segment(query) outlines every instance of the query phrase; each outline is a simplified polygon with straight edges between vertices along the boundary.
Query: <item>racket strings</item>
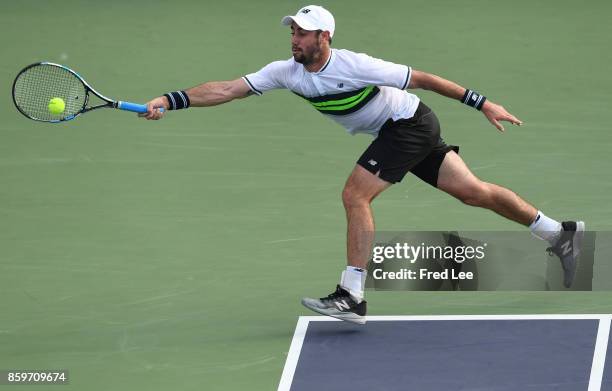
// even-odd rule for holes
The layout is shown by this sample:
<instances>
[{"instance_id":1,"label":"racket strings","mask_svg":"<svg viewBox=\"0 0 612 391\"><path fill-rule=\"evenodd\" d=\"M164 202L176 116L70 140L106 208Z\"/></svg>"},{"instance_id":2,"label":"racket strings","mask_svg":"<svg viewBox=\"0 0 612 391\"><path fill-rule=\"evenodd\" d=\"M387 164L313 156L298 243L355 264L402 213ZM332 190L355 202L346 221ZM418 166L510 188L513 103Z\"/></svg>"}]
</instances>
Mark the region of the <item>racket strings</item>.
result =
<instances>
[{"instance_id":1,"label":"racket strings","mask_svg":"<svg viewBox=\"0 0 612 391\"><path fill-rule=\"evenodd\" d=\"M46 121L57 121L77 114L84 108L87 94L86 88L78 78L66 69L54 65L44 64L38 64L26 70L20 74L15 82L13 93L17 106L28 116L34 119ZM62 98L65 103L65 109L63 113L53 115L49 110L48 104L52 98Z\"/></svg>"}]
</instances>

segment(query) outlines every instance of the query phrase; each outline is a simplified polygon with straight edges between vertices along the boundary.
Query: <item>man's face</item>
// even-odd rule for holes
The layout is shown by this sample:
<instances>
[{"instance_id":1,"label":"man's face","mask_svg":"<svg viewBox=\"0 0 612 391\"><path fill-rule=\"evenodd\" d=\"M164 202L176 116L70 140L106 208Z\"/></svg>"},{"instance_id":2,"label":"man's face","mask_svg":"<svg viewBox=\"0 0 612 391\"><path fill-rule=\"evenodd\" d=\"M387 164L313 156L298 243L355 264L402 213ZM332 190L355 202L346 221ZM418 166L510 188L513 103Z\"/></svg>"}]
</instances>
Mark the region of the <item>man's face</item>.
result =
<instances>
[{"instance_id":1,"label":"man's face","mask_svg":"<svg viewBox=\"0 0 612 391\"><path fill-rule=\"evenodd\" d=\"M304 65L308 65L319 60L322 54L322 39L321 34L316 31L309 31L301 29L294 21L291 25L291 35L292 53L295 61Z\"/></svg>"}]
</instances>

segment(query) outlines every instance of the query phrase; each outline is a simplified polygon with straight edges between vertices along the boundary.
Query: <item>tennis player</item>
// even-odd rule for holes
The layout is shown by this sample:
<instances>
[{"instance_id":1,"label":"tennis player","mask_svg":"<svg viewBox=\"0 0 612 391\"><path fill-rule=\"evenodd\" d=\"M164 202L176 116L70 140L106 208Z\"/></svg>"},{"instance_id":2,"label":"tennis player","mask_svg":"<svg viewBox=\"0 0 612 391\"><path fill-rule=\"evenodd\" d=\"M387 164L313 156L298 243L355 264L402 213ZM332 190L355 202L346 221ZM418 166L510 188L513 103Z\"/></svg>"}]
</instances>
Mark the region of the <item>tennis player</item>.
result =
<instances>
[{"instance_id":1,"label":"tennis player","mask_svg":"<svg viewBox=\"0 0 612 391\"><path fill-rule=\"evenodd\" d=\"M507 188L480 180L470 170L458 154L460 148L445 143L441 137L439 122L434 112L415 95L405 90L426 89L458 101L480 112L500 131L504 131L503 121L520 126L521 121L502 106L491 101L481 94L438 76L348 50L331 48L336 24L332 14L323 7L312 5L301 8L295 15L283 17L281 23L290 27L292 56L288 60L272 62L256 72L231 81L208 82L189 89L167 93L148 102L145 118L156 121L166 114L158 109L173 110L217 105L275 89L288 89L302 98L316 110L343 126L349 134L364 133L373 136L374 140L359 158L345 185L342 196L347 219L347 265L334 292L321 299L304 298L302 304L316 312L359 324L365 323L366 305L364 298L365 268L370 256L374 230L374 223L370 204L374 198L393 184L401 181L408 172L468 205L489 209L506 218L528 227L533 235L550 243L548 250L560 258L564 272L564 285L569 288L573 282L585 227L584 221L559 222L549 217Z\"/></svg>"}]
</instances>

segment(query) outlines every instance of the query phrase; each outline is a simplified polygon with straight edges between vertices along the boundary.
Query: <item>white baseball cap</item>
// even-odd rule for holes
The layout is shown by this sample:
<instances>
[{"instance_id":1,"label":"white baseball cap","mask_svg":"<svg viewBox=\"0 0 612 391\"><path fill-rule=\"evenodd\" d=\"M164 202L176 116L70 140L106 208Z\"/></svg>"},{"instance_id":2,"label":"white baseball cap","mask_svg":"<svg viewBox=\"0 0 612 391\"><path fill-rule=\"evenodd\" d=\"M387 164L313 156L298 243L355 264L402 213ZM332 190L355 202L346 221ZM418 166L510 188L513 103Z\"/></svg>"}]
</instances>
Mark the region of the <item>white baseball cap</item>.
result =
<instances>
[{"instance_id":1,"label":"white baseball cap","mask_svg":"<svg viewBox=\"0 0 612 391\"><path fill-rule=\"evenodd\" d=\"M314 31L318 30L327 31L330 33L330 37L333 37L335 28L335 23L333 15L323 7L315 5L310 5L302 8L297 12L295 16L286 16L280 21L284 25L290 25L293 21L301 28L308 31Z\"/></svg>"}]
</instances>

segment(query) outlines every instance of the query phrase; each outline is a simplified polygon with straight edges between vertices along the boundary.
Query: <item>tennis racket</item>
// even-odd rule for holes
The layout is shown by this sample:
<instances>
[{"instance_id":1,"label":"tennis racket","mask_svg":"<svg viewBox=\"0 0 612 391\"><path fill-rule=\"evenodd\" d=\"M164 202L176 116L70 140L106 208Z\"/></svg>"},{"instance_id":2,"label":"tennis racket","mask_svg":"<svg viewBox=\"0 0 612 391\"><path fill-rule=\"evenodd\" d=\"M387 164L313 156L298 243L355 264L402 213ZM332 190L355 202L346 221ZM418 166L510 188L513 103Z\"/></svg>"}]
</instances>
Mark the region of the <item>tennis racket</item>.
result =
<instances>
[{"instance_id":1,"label":"tennis racket","mask_svg":"<svg viewBox=\"0 0 612 391\"><path fill-rule=\"evenodd\" d=\"M14 81L12 91L13 100L16 107L23 115L32 120L55 123L72 120L83 113L102 108L112 108L139 113L147 113L146 105L113 100L99 93L94 89L76 72L66 66L48 62L40 62L28 66L21 70ZM65 108L63 112L58 114L51 113L49 109L49 101L54 98L61 98L65 103ZM90 92L105 102L95 106L89 105Z\"/></svg>"}]
</instances>

